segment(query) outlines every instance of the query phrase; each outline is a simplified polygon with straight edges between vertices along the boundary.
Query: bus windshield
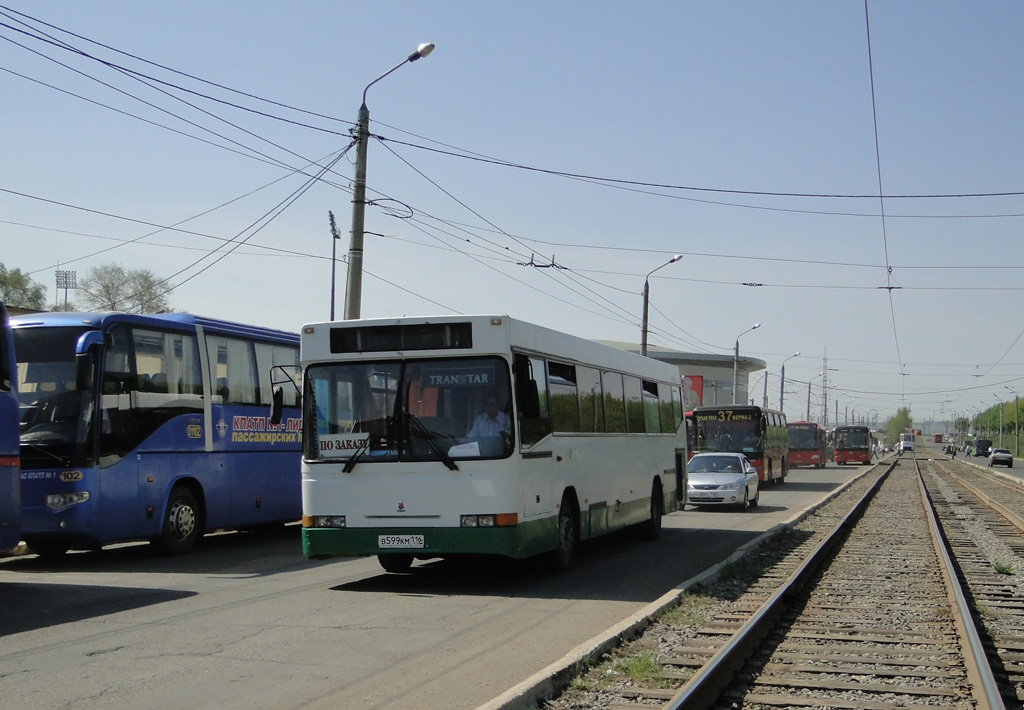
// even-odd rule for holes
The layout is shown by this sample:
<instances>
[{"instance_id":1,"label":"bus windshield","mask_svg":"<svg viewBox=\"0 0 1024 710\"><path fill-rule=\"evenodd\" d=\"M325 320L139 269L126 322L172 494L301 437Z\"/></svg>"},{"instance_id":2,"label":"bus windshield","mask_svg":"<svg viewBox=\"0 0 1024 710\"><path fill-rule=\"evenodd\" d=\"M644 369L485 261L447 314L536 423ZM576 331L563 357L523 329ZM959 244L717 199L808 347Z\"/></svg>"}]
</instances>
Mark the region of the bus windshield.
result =
<instances>
[{"instance_id":1,"label":"bus windshield","mask_svg":"<svg viewBox=\"0 0 1024 710\"><path fill-rule=\"evenodd\" d=\"M837 428L835 433L836 437L835 448L839 450L862 450L870 447L870 432L866 428L848 429Z\"/></svg>"},{"instance_id":2,"label":"bus windshield","mask_svg":"<svg viewBox=\"0 0 1024 710\"><path fill-rule=\"evenodd\" d=\"M759 452L761 445L759 419L755 417L745 418L734 418L722 420L714 416L706 416L698 414L696 418L697 427L698 449L706 451L717 451L745 453L749 454Z\"/></svg>"},{"instance_id":3,"label":"bus windshield","mask_svg":"<svg viewBox=\"0 0 1024 710\"><path fill-rule=\"evenodd\" d=\"M88 393L76 390L76 343L86 328L55 328L51 329L14 329L14 336L17 362L20 409L20 429L22 468L52 466L56 462L77 466L86 465L88 435L92 409L89 405Z\"/></svg>"},{"instance_id":4,"label":"bus windshield","mask_svg":"<svg viewBox=\"0 0 1024 710\"><path fill-rule=\"evenodd\" d=\"M313 424L304 442L304 457L308 462L350 460L351 466L380 462L409 461L441 461L453 469L456 459L503 458L512 454L511 386L506 360L496 357L476 357L314 364L307 368L303 414Z\"/></svg>"},{"instance_id":5,"label":"bus windshield","mask_svg":"<svg viewBox=\"0 0 1024 710\"><path fill-rule=\"evenodd\" d=\"M820 429L812 425L808 425L790 424L788 428L789 442L789 448L792 450L813 450L821 447L820 434Z\"/></svg>"}]
</instances>

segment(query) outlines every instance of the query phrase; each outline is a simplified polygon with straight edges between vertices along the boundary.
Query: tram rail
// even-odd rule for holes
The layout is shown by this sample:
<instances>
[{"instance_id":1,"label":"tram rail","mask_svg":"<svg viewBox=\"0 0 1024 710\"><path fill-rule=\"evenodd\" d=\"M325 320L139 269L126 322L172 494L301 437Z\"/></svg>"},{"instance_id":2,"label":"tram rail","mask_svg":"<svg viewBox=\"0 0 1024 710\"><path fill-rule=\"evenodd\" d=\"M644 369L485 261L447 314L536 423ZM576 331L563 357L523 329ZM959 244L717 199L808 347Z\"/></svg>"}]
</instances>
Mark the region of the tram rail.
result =
<instances>
[{"instance_id":1,"label":"tram rail","mask_svg":"<svg viewBox=\"0 0 1024 710\"><path fill-rule=\"evenodd\" d=\"M689 634L677 634L673 648L660 647L657 655L662 668L660 682L602 690L600 706L591 697L574 704L571 691L541 707L562 710L602 706L610 710L793 707L867 708L925 707L984 708L1021 707L1020 688L1024 673L1024 605L1015 602L1006 580L993 580L994 571L977 545L978 531L964 531L963 518L977 522L979 514L967 511L949 464L907 454L885 466L876 465L847 491L815 513L819 534L803 536L740 597L717 612L705 625ZM994 623L987 619L980 631L976 625L979 600L1000 610L999 618L1020 613L1021 624L992 640ZM980 524L1020 535L1016 527L990 507L992 518ZM1011 555L1024 550L1024 543L1007 542ZM1018 496L1024 512L1024 491L1019 488L1006 498ZM630 645L649 648L654 644L641 638ZM662 628L653 632L663 639L673 637ZM821 521L839 518L830 529ZM978 596L988 588L996 597Z\"/></svg>"}]
</instances>

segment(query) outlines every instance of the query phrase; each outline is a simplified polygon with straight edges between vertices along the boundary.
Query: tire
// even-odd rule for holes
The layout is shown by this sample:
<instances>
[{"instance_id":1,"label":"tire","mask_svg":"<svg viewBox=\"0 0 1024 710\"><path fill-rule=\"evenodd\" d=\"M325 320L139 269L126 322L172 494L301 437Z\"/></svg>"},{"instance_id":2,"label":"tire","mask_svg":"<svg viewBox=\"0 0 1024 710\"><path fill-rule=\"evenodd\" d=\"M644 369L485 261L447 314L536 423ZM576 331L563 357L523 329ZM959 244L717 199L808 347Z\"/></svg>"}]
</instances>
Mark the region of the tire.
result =
<instances>
[{"instance_id":1,"label":"tire","mask_svg":"<svg viewBox=\"0 0 1024 710\"><path fill-rule=\"evenodd\" d=\"M549 572L558 573L563 572L569 568L575 553L579 538L578 515L574 501L570 495L564 495L559 511L557 523L557 546L546 554L545 565Z\"/></svg>"},{"instance_id":2,"label":"tire","mask_svg":"<svg viewBox=\"0 0 1024 710\"><path fill-rule=\"evenodd\" d=\"M750 509L749 495L746 486L744 486L744 494L742 503L738 504L739 509L744 512Z\"/></svg>"},{"instance_id":3,"label":"tire","mask_svg":"<svg viewBox=\"0 0 1024 710\"><path fill-rule=\"evenodd\" d=\"M663 497L661 486L655 483L652 488L650 507L651 517L637 528L641 539L649 541L657 540L660 536L662 527L663 505Z\"/></svg>"},{"instance_id":4,"label":"tire","mask_svg":"<svg viewBox=\"0 0 1024 710\"><path fill-rule=\"evenodd\" d=\"M389 573L402 573L410 570L413 560L412 554L392 553L394 554L378 554L378 561L382 568Z\"/></svg>"},{"instance_id":5,"label":"tire","mask_svg":"<svg viewBox=\"0 0 1024 710\"><path fill-rule=\"evenodd\" d=\"M70 544L60 540L38 539L29 539L25 541L29 551L37 555L42 558L51 559L63 557L70 548Z\"/></svg>"},{"instance_id":6,"label":"tire","mask_svg":"<svg viewBox=\"0 0 1024 710\"><path fill-rule=\"evenodd\" d=\"M181 555L190 552L198 545L204 530L203 513L193 493L188 487L180 485L172 489L164 515L161 535L153 541L159 552L166 555Z\"/></svg>"},{"instance_id":7,"label":"tire","mask_svg":"<svg viewBox=\"0 0 1024 710\"><path fill-rule=\"evenodd\" d=\"M750 508L757 508L759 505L760 486L758 486L754 497L749 503Z\"/></svg>"}]
</instances>

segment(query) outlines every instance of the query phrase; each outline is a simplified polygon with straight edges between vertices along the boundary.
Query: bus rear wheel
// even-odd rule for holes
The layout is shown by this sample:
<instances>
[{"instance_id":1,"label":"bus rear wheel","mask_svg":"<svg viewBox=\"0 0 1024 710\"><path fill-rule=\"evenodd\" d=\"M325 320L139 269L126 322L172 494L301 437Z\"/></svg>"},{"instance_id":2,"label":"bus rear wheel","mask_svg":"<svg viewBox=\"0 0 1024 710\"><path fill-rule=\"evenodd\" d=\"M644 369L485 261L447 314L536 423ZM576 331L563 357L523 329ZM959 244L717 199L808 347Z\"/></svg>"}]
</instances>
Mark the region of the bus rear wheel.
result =
<instances>
[{"instance_id":1,"label":"bus rear wheel","mask_svg":"<svg viewBox=\"0 0 1024 710\"><path fill-rule=\"evenodd\" d=\"M652 541L657 540L660 536L662 527L663 505L663 496L661 488L659 484L655 482L652 487L652 491L650 505L650 518L646 521L640 524L638 529L641 539Z\"/></svg>"},{"instance_id":2,"label":"bus rear wheel","mask_svg":"<svg viewBox=\"0 0 1024 710\"><path fill-rule=\"evenodd\" d=\"M378 554L378 562L385 571L392 573L400 573L409 571L413 561L413 556L409 554L392 553L394 554Z\"/></svg>"},{"instance_id":3,"label":"bus rear wheel","mask_svg":"<svg viewBox=\"0 0 1024 710\"><path fill-rule=\"evenodd\" d=\"M173 488L169 497L160 536L153 541L160 553L168 555L180 555L192 551L197 545L203 533L202 516L200 508L193 493L188 487L178 485Z\"/></svg>"}]
</instances>

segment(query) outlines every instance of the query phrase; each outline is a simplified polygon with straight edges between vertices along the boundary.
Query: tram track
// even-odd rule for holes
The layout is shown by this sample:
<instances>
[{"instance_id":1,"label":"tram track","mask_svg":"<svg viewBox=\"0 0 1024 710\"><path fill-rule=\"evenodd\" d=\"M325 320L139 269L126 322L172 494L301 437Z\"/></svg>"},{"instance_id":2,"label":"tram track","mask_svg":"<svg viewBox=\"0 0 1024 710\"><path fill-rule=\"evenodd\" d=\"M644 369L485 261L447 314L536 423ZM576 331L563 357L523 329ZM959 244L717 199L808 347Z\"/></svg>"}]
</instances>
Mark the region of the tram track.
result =
<instances>
[{"instance_id":1,"label":"tram track","mask_svg":"<svg viewBox=\"0 0 1024 710\"><path fill-rule=\"evenodd\" d=\"M1001 513L986 519L967 511L945 463L905 456L884 467L877 465L818 511L754 552L750 579L719 580L700 593L708 599L706 619L697 623L683 615L668 613L638 639L612 654L559 696L540 705L548 710L670 708L726 708L813 707L860 708L931 707L980 708L1021 707L1020 685L1024 672L1024 626L1010 625L1002 635L992 632L1004 618L1024 617L1021 590L997 576L987 555L989 536L1019 534ZM641 678L624 672L629 656L651 658L656 669ZM978 609L993 609L980 636L974 624ZM1008 541L1003 555L1020 559L1017 541ZM957 521L965 517L975 526L966 532ZM943 539L950 540L956 563L951 560ZM1013 491L1024 510L1024 490Z\"/></svg>"},{"instance_id":2,"label":"tram track","mask_svg":"<svg viewBox=\"0 0 1024 710\"><path fill-rule=\"evenodd\" d=\"M976 617L984 629L989 660L997 679L1019 707L1024 699L1024 564L1024 491L1019 484L962 463L936 460L930 463L932 481L928 484L935 488L937 504L946 508L941 516L948 544L954 549L962 580L967 588Z\"/></svg>"}]
</instances>

